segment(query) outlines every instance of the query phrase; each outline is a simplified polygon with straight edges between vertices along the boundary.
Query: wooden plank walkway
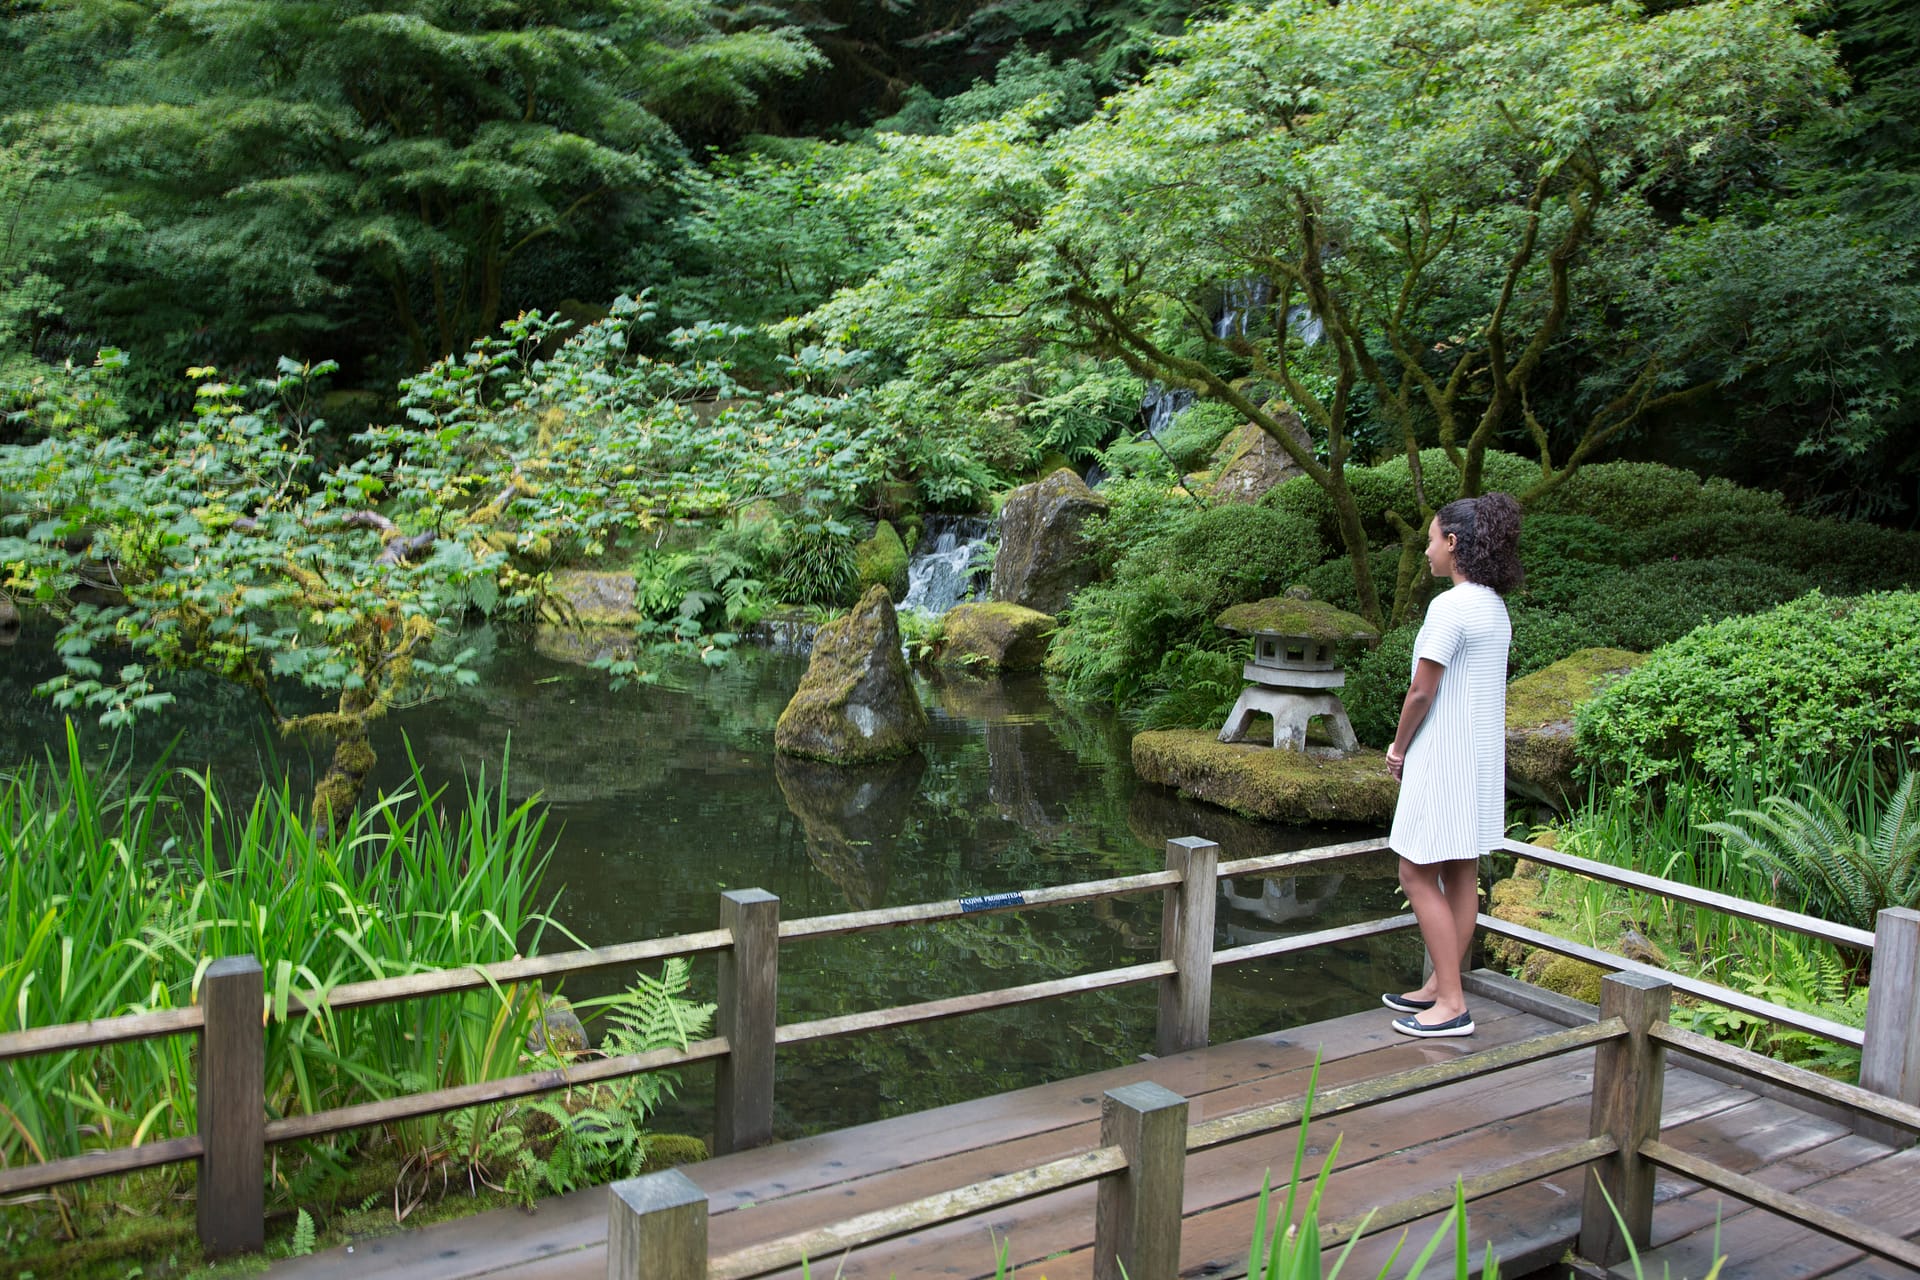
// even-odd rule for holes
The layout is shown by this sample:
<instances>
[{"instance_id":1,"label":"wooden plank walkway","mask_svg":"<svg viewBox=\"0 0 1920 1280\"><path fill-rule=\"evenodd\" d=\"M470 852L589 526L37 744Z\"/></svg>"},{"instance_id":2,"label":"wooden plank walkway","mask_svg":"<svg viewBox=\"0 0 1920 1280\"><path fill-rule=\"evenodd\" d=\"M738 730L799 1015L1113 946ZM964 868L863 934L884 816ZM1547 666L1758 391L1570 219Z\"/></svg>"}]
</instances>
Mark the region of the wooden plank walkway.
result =
<instances>
[{"instance_id":1,"label":"wooden plank walkway","mask_svg":"<svg viewBox=\"0 0 1920 1280\"><path fill-rule=\"evenodd\" d=\"M1097 1147L1102 1092L1149 1079L1189 1098L1192 1123L1301 1095L1317 1054L1325 1089L1559 1030L1556 1023L1480 995L1474 1001L1481 1032L1470 1040L1410 1041L1389 1030L1387 1011L1370 1012L710 1160L684 1170L711 1197L711 1249L717 1255ZM1587 1135L1593 1052L1589 1050L1316 1122L1310 1135L1314 1170L1337 1133L1344 1138L1322 1215L1328 1222L1504 1167ZM1920 1152L1894 1153L1833 1121L1670 1065L1662 1137L1685 1150L1897 1233L1920 1234ZM274 1280L405 1277L411 1280L601 1280L605 1273L606 1191L599 1187L542 1203L536 1210L487 1213L274 1265ZM995 1241L1005 1241L1021 1274L1053 1280L1091 1280L1094 1189L1081 1187L815 1262L814 1273L854 1280L968 1280L994 1274ZM1916 1276L1673 1176L1659 1183L1650 1274L1700 1277L1710 1268L1716 1218L1728 1277ZM1225 1278L1243 1273L1258 1191L1267 1170L1289 1167L1297 1133L1290 1129L1190 1156L1186 1173L1182 1275ZM1477 1254L1491 1241L1509 1279L1558 1260L1576 1233L1582 1175L1569 1172L1476 1201L1469 1215ZM1361 1241L1347 1274L1374 1276L1401 1235L1397 1229ZM1412 1252L1432 1234L1437 1217L1407 1228Z\"/></svg>"}]
</instances>

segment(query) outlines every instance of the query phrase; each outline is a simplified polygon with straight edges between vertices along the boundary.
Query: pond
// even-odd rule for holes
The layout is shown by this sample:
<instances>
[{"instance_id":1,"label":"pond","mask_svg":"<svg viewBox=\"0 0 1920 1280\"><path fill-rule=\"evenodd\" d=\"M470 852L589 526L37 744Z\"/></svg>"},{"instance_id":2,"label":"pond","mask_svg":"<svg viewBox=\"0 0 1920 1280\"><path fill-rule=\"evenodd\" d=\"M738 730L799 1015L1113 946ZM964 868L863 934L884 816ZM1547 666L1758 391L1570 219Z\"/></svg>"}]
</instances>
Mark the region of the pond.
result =
<instances>
[{"instance_id":1,"label":"pond","mask_svg":"<svg viewBox=\"0 0 1920 1280\"><path fill-rule=\"evenodd\" d=\"M747 649L721 670L687 666L662 685L609 691L603 675L524 646L488 640L478 686L393 715L379 725L377 787L401 784L410 748L429 779L455 783L510 756L510 793L545 798L555 849L545 884L555 920L586 944L601 945L715 927L722 889L759 887L779 896L784 919L1001 892L1160 869L1166 839L1195 834L1219 841L1224 860L1360 837L1367 831L1280 827L1246 821L1136 780L1128 762L1127 733L1107 712L1058 700L1041 677L918 676L932 731L920 756L851 771L775 757L771 728L805 670L805 658ZM1156 993L1149 984L784 1050L778 1065L776 1132L785 1138L1114 1066L1152 1049ZM1156 959L1160 904L1156 895L788 945L781 952L780 1015L784 1023L1024 983ZM1378 1006L1378 991L1418 976L1417 939L1403 933L1217 971L1211 1035L1220 1041ZM85 734L87 752L150 760L172 741L174 762L208 768L229 791L250 790L264 769L308 784L315 764L303 748L273 740L248 696L214 681L189 681L177 707L115 743L96 731ZM1226 946L1368 919L1400 910L1389 864L1377 857L1307 876L1222 883L1217 944ZM56 745L62 718L29 689L56 668L46 645L32 637L0 653L0 768ZM705 1131L710 1069L693 1069L661 1127ZM696 982L711 993L712 961L696 966Z\"/></svg>"}]
</instances>

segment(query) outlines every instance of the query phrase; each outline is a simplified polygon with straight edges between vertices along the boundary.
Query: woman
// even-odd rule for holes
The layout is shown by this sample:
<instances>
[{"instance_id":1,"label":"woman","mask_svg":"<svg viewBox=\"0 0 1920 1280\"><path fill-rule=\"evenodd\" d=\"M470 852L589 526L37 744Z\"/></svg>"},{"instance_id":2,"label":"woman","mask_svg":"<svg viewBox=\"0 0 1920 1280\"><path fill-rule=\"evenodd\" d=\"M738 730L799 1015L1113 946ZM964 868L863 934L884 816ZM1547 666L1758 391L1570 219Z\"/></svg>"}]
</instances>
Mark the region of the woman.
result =
<instances>
[{"instance_id":1,"label":"woman","mask_svg":"<svg viewBox=\"0 0 1920 1280\"><path fill-rule=\"evenodd\" d=\"M1432 961L1432 975L1416 990L1382 996L1386 1006L1408 1015L1394 1020L1394 1030L1417 1037L1467 1036L1476 1030L1462 992L1461 973L1478 912L1477 858L1496 846L1504 831L1505 694L1511 627L1502 596L1519 586L1523 576L1517 554L1521 510L1507 493L1447 503L1430 523L1427 556L1432 573L1455 584L1432 601L1416 640L1411 683L1386 762L1402 784L1388 843L1400 857L1399 876Z\"/></svg>"}]
</instances>

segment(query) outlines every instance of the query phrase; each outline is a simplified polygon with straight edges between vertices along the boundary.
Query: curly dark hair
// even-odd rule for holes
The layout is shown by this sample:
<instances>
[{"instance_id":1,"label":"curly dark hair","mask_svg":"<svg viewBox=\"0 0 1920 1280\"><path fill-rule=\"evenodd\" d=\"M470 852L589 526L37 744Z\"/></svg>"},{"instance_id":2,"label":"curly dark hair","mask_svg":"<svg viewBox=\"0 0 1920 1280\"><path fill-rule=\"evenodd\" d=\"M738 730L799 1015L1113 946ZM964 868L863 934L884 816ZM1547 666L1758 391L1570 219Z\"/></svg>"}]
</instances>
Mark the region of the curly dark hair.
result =
<instances>
[{"instance_id":1,"label":"curly dark hair","mask_svg":"<svg viewBox=\"0 0 1920 1280\"><path fill-rule=\"evenodd\" d=\"M1522 515L1517 501L1505 492L1492 492L1477 498L1464 498L1448 503L1436 515L1442 533L1455 537L1455 564L1467 580L1491 588L1504 595L1518 589L1525 577L1517 551Z\"/></svg>"}]
</instances>

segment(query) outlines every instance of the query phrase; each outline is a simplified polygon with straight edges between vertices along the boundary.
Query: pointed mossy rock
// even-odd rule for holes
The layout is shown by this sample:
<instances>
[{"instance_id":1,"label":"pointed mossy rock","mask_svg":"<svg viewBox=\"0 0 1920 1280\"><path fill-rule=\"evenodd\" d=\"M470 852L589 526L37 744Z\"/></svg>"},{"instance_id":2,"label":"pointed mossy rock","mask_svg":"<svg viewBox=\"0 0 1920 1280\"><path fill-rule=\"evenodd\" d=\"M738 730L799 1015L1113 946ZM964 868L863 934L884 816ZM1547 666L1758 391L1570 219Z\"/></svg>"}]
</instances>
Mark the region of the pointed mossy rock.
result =
<instances>
[{"instance_id":1,"label":"pointed mossy rock","mask_svg":"<svg viewBox=\"0 0 1920 1280\"><path fill-rule=\"evenodd\" d=\"M884 586L871 586L850 613L818 629L808 670L775 727L775 747L783 754L847 764L865 763L907 755L925 738L928 722L908 672L893 603Z\"/></svg>"},{"instance_id":2,"label":"pointed mossy rock","mask_svg":"<svg viewBox=\"0 0 1920 1280\"><path fill-rule=\"evenodd\" d=\"M1056 623L1055 617L1017 604L994 602L958 604L943 616L941 646L938 661L943 665L959 665L984 671L1014 671L1039 669L1043 665Z\"/></svg>"},{"instance_id":3,"label":"pointed mossy rock","mask_svg":"<svg viewBox=\"0 0 1920 1280\"><path fill-rule=\"evenodd\" d=\"M1175 788L1181 795L1266 821L1292 823L1346 822L1385 825L1391 821L1400 786L1388 771L1383 753L1365 749L1338 760L1248 743L1220 743L1213 730L1166 730L1140 733L1133 738L1131 753L1135 772L1144 780Z\"/></svg>"},{"instance_id":4,"label":"pointed mossy rock","mask_svg":"<svg viewBox=\"0 0 1920 1280\"><path fill-rule=\"evenodd\" d=\"M551 590L568 621L586 626L628 626L640 621L643 615L637 603L636 575L628 573L575 569L559 569L552 574Z\"/></svg>"},{"instance_id":5,"label":"pointed mossy rock","mask_svg":"<svg viewBox=\"0 0 1920 1280\"><path fill-rule=\"evenodd\" d=\"M1576 797L1574 717L1579 706L1594 696L1607 684L1645 661L1646 655L1612 648L1584 649L1508 685L1506 711L1507 790L1565 812Z\"/></svg>"},{"instance_id":6,"label":"pointed mossy rock","mask_svg":"<svg viewBox=\"0 0 1920 1280\"><path fill-rule=\"evenodd\" d=\"M855 547L855 559L858 584L862 591L875 584L886 587L892 599L903 599L908 589L908 574L910 558L906 545L891 523L883 519L877 522L873 535Z\"/></svg>"}]
</instances>

